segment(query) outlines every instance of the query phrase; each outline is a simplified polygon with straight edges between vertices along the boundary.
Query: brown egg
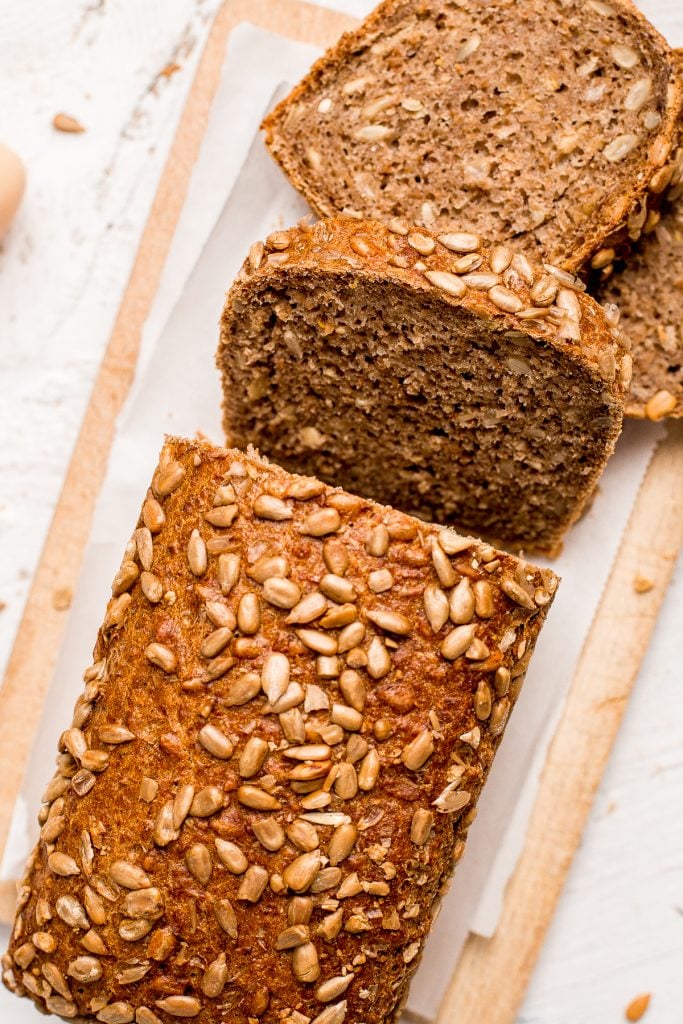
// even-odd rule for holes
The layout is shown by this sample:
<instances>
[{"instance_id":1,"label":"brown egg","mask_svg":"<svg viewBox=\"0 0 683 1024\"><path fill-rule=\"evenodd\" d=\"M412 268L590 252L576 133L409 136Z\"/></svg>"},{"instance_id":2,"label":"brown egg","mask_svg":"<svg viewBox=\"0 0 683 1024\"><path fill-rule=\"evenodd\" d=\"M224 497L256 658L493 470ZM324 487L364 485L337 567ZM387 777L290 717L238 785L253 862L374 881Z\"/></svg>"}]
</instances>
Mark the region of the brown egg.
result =
<instances>
[{"instance_id":1,"label":"brown egg","mask_svg":"<svg viewBox=\"0 0 683 1024\"><path fill-rule=\"evenodd\" d=\"M26 179L24 167L20 159L11 149L0 143L0 240L4 236L20 204L24 192Z\"/></svg>"}]
</instances>

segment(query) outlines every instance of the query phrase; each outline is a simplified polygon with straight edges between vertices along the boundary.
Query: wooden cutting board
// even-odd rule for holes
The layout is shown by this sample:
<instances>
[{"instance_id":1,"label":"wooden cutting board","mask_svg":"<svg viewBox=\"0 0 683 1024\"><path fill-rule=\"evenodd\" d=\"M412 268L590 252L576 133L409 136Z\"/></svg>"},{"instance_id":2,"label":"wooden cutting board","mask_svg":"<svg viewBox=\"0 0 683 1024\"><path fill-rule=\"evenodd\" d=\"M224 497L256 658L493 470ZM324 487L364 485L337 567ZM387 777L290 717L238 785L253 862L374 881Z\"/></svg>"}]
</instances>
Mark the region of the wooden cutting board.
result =
<instances>
[{"instance_id":1,"label":"wooden cutting board","mask_svg":"<svg viewBox=\"0 0 683 1024\"><path fill-rule=\"evenodd\" d=\"M497 935L488 941L472 935L464 947L435 1024L513 1024L551 920L657 618L683 538L683 423L670 425L650 465L634 507L597 614L588 637L545 765L523 852L508 887ZM325 48L356 23L352 18L296 0L227 0L215 19L159 186L85 416L20 625L0 695L0 855L5 846L10 820L62 639L66 616L53 605L54 590L74 590L98 494L103 481L117 417L134 378L142 329L156 293L221 74L230 32L245 20L297 41ZM0 916L9 919L14 896L7 886L1 896ZM637 574L653 582L650 592L638 595L632 585Z\"/></svg>"}]
</instances>

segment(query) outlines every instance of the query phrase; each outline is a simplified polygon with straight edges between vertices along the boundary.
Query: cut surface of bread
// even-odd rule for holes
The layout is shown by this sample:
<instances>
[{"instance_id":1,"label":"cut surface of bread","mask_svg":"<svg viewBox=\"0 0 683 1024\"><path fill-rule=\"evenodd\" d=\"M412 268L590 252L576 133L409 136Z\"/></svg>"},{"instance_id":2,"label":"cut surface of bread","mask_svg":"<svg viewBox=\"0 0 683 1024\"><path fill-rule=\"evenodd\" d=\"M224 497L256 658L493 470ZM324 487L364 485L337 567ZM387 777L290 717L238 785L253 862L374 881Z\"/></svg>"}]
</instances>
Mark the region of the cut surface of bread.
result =
<instances>
[{"instance_id":1,"label":"cut surface of bread","mask_svg":"<svg viewBox=\"0 0 683 1024\"><path fill-rule=\"evenodd\" d=\"M623 335L609 324L601 307L582 292L583 285L566 272L532 266L526 258L502 246L487 252L470 232L435 237L421 229L399 235L377 223L341 218L271 235L264 246L256 244L226 302L217 362L223 376L225 429L233 444L252 444L289 469L308 473L427 519L456 524L508 545L554 553L589 497L619 434L630 362Z\"/></svg>"},{"instance_id":2,"label":"cut surface of bread","mask_svg":"<svg viewBox=\"0 0 683 1024\"><path fill-rule=\"evenodd\" d=\"M173 438L167 443L120 570L71 724L61 736L57 771L48 785L39 817L42 835L26 869L10 949L2 960L4 984L52 1014L107 1024L153 1024L186 1017L204 1024L304 1024L387 1024L395 1019L442 892L460 856L480 792L557 586L555 574L463 537L267 464L256 456Z\"/></svg>"},{"instance_id":3,"label":"cut surface of bread","mask_svg":"<svg viewBox=\"0 0 683 1024\"><path fill-rule=\"evenodd\" d=\"M617 304L622 314L621 323L633 346L633 379L625 410L629 416L658 420L668 416L683 417L683 197L666 200L661 209L661 218L654 229L642 238L628 256L625 264L617 265L616 272L596 291L601 300Z\"/></svg>"},{"instance_id":4,"label":"cut surface of bread","mask_svg":"<svg viewBox=\"0 0 683 1024\"><path fill-rule=\"evenodd\" d=\"M395 217L441 231L474 230L491 244L513 240L520 248L574 270L583 266L647 199L649 183L665 163L676 135L682 96L671 49L629 0L463 0L385 0L356 31L345 34L265 121L266 145L321 217L346 212L387 221Z\"/></svg>"}]
</instances>

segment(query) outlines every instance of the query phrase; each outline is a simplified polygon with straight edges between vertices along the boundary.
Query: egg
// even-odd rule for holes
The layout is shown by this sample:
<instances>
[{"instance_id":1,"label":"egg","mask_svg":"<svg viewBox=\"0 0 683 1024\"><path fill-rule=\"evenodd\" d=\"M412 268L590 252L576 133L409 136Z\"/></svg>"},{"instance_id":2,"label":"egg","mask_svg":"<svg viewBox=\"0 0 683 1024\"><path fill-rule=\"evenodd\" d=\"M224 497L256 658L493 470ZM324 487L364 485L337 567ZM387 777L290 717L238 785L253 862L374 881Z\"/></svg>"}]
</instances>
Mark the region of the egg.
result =
<instances>
[{"instance_id":1,"label":"egg","mask_svg":"<svg viewBox=\"0 0 683 1024\"><path fill-rule=\"evenodd\" d=\"M4 236L21 202L25 187L26 177L24 166L19 157L10 149L0 142L0 240Z\"/></svg>"}]
</instances>

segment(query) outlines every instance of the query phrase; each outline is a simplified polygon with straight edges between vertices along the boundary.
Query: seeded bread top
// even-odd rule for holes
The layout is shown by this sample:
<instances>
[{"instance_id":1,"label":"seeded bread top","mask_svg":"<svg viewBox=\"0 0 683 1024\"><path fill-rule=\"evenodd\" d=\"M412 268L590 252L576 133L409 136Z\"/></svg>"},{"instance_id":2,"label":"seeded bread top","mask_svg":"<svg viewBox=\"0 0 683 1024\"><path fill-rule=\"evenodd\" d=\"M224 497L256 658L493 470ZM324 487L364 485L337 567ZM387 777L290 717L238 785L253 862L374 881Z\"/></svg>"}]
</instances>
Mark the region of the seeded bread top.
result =
<instances>
[{"instance_id":1,"label":"seeded bread top","mask_svg":"<svg viewBox=\"0 0 683 1024\"><path fill-rule=\"evenodd\" d=\"M516 239L522 248L575 271L626 232L626 223L638 218L642 205L658 201L658 180L675 141L683 97L669 46L629 0L537 0L442 3L438 0L385 0L356 31L345 34L264 122L267 146L321 217L344 211L388 221L394 214L445 232L470 227L492 243Z\"/></svg>"},{"instance_id":2,"label":"seeded bread top","mask_svg":"<svg viewBox=\"0 0 683 1024\"><path fill-rule=\"evenodd\" d=\"M10 950L2 962L4 983L54 1014L112 1024L156 1024L174 1018L194 1018L201 1024L304 1024L383 1023L393 1020L419 956L439 894L460 854L476 802L556 587L556 576L483 544L267 464L256 457L173 439L164 451L120 570L72 723L60 739L57 772L48 786L39 819L43 830L22 885Z\"/></svg>"},{"instance_id":3,"label":"seeded bread top","mask_svg":"<svg viewBox=\"0 0 683 1024\"><path fill-rule=\"evenodd\" d=\"M389 224L339 217L270 234L265 243L255 242L239 275L244 282L254 275L277 275L280 268L299 268L315 273L340 270L401 283L419 293L437 292L444 301L464 307L480 317L489 319L493 330L521 332L543 340L594 369L597 381L621 405L631 380L630 342L619 328L619 310L612 304L602 307L586 293L583 281L557 266L536 263L510 246L484 247L481 238L472 232L453 232L436 235L422 228L411 228L397 220ZM233 305L241 303L239 282L228 298Z\"/></svg>"}]
</instances>

